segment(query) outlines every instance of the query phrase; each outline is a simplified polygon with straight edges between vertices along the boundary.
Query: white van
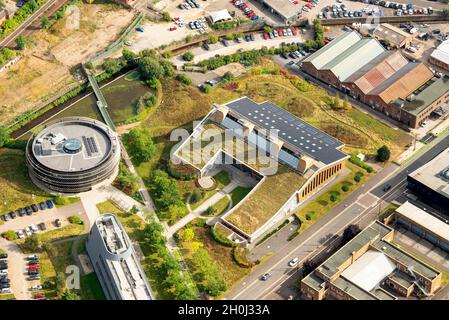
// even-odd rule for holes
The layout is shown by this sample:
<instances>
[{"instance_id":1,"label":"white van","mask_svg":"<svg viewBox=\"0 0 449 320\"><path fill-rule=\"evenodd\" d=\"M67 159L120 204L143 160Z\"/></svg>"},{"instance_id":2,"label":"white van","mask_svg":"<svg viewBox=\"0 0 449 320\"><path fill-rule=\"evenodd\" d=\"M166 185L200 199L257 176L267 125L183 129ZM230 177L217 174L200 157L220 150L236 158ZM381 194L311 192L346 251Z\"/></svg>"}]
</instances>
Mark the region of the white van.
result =
<instances>
[{"instance_id":1,"label":"white van","mask_svg":"<svg viewBox=\"0 0 449 320\"><path fill-rule=\"evenodd\" d=\"M298 256L297 258L296 256L295 258L289 261L288 264L289 267L294 267L298 264L299 260Z\"/></svg>"}]
</instances>

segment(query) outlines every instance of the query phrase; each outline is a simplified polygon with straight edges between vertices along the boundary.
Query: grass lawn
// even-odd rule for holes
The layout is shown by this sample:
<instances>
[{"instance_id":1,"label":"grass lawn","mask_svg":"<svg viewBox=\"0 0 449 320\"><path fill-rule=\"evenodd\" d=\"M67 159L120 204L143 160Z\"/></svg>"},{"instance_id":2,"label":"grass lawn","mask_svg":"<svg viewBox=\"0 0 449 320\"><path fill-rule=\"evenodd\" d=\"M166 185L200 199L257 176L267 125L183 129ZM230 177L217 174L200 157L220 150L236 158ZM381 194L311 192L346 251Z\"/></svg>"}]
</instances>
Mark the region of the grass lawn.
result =
<instances>
[{"instance_id":1,"label":"grass lawn","mask_svg":"<svg viewBox=\"0 0 449 320\"><path fill-rule=\"evenodd\" d=\"M36 187L29 178L24 155L24 151L13 149L0 148L0 201L0 214L8 212L40 201L47 200L50 196ZM33 194L35 195L33 199Z\"/></svg>"},{"instance_id":2,"label":"grass lawn","mask_svg":"<svg viewBox=\"0 0 449 320\"><path fill-rule=\"evenodd\" d=\"M87 253L85 245L88 235L84 235L80 241L78 242L77 253L78 254L87 254Z\"/></svg>"},{"instance_id":3,"label":"grass lawn","mask_svg":"<svg viewBox=\"0 0 449 320\"><path fill-rule=\"evenodd\" d=\"M190 206L192 210L195 210L210 198L218 192L218 189L217 189L206 191L199 189L198 189L203 195L201 199L198 201L194 203L190 203Z\"/></svg>"},{"instance_id":4,"label":"grass lawn","mask_svg":"<svg viewBox=\"0 0 449 320\"><path fill-rule=\"evenodd\" d=\"M13 300L15 298L14 294L0 294L0 300Z\"/></svg>"},{"instance_id":5,"label":"grass lawn","mask_svg":"<svg viewBox=\"0 0 449 320\"><path fill-rule=\"evenodd\" d=\"M295 215L301 220L301 226L298 232L302 232L313 224L348 196L374 174L374 173L369 174L363 169L348 161L346 164L346 168L350 170L350 173L342 179L338 180L328 189L322 194L308 203L305 207L299 210ZM354 180L354 176L359 172L364 173L359 183ZM342 188L345 184L348 188L348 191L343 191ZM336 197L336 201L331 200L332 195Z\"/></svg>"},{"instance_id":6,"label":"grass lawn","mask_svg":"<svg viewBox=\"0 0 449 320\"><path fill-rule=\"evenodd\" d=\"M252 189L252 188L247 187L237 186L230 194L232 200L233 206L233 207L237 205Z\"/></svg>"},{"instance_id":7,"label":"grass lawn","mask_svg":"<svg viewBox=\"0 0 449 320\"><path fill-rule=\"evenodd\" d=\"M42 243L49 242L53 242L57 240L61 240L77 236L84 230L84 226L77 224L70 224L63 227L49 231L41 233L36 233ZM20 240L16 240L16 242L21 248L24 253L34 253L30 252L23 247L23 243L25 242L25 238Z\"/></svg>"},{"instance_id":8,"label":"grass lawn","mask_svg":"<svg viewBox=\"0 0 449 320\"><path fill-rule=\"evenodd\" d=\"M227 208L230 202L230 199L227 197L222 197L218 202L213 205L214 211L215 209L213 216L217 216L223 214Z\"/></svg>"},{"instance_id":9,"label":"grass lawn","mask_svg":"<svg viewBox=\"0 0 449 320\"><path fill-rule=\"evenodd\" d=\"M228 172L224 170L222 170L214 176L214 177L218 184L218 188L221 189L226 186L232 181Z\"/></svg>"},{"instance_id":10,"label":"grass lawn","mask_svg":"<svg viewBox=\"0 0 449 320\"><path fill-rule=\"evenodd\" d=\"M80 279L81 291L81 300L106 300L105 296L102 289L101 285L95 272L91 273L83 276L82 275Z\"/></svg>"}]
</instances>

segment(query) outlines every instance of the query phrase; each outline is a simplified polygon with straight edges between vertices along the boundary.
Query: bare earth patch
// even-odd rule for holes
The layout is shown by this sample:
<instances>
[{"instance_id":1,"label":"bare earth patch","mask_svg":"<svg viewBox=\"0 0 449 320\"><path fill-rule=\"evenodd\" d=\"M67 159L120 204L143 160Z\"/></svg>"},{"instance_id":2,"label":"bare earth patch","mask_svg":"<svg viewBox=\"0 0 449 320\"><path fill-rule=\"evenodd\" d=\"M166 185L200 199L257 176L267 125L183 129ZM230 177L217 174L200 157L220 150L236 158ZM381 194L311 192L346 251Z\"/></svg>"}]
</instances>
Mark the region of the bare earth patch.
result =
<instances>
[{"instance_id":1,"label":"bare earth patch","mask_svg":"<svg viewBox=\"0 0 449 320\"><path fill-rule=\"evenodd\" d=\"M23 58L7 72L0 75L0 125L10 123L17 115L33 109L42 101L52 96L76 80L71 72L72 67L86 60L97 52L106 47L117 38L121 31L129 25L133 18L133 13L115 4L79 4L81 18L79 30L67 30L65 19L60 20L47 31L42 31L34 36L31 40L31 45L23 53Z\"/></svg>"}]
</instances>

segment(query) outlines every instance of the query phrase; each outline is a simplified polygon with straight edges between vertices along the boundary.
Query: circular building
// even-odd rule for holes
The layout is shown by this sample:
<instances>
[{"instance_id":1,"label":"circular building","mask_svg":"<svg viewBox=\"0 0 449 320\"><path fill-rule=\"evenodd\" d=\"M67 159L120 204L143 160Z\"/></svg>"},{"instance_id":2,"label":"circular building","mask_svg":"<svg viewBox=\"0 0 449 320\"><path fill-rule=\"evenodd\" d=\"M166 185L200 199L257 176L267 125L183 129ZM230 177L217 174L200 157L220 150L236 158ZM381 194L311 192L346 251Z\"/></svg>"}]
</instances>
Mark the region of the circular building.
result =
<instances>
[{"instance_id":1,"label":"circular building","mask_svg":"<svg viewBox=\"0 0 449 320\"><path fill-rule=\"evenodd\" d=\"M104 123L88 118L64 118L46 126L41 132L29 140L26 149L26 158L30 176L33 182L41 188L52 192L72 194L91 190L93 186L107 180L112 180L117 175L120 158L120 146L118 136Z\"/></svg>"}]
</instances>

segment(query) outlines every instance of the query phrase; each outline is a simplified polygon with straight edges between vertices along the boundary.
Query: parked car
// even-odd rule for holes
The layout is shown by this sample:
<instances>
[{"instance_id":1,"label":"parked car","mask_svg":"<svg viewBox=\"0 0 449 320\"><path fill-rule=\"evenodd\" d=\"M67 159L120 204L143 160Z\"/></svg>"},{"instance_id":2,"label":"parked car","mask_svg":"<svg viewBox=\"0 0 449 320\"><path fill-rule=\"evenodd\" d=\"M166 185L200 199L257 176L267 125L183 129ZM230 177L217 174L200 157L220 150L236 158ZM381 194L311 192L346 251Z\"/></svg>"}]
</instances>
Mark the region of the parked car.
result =
<instances>
[{"instance_id":1,"label":"parked car","mask_svg":"<svg viewBox=\"0 0 449 320\"><path fill-rule=\"evenodd\" d=\"M37 205L36 204L32 204L31 207L31 208L33 212L37 212L39 209Z\"/></svg>"},{"instance_id":2,"label":"parked car","mask_svg":"<svg viewBox=\"0 0 449 320\"><path fill-rule=\"evenodd\" d=\"M8 258L8 254L6 253L0 253L0 259L7 259Z\"/></svg>"},{"instance_id":3,"label":"parked car","mask_svg":"<svg viewBox=\"0 0 449 320\"><path fill-rule=\"evenodd\" d=\"M22 230L20 230L16 232L17 235L19 239L23 239L24 238L24 234Z\"/></svg>"},{"instance_id":4,"label":"parked car","mask_svg":"<svg viewBox=\"0 0 449 320\"><path fill-rule=\"evenodd\" d=\"M45 294L43 293L37 293L34 297L34 299L38 300L43 299L45 298Z\"/></svg>"},{"instance_id":5,"label":"parked car","mask_svg":"<svg viewBox=\"0 0 449 320\"><path fill-rule=\"evenodd\" d=\"M10 218L9 214L4 214L2 217L2 218L5 222L10 220Z\"/></svg>"},{"instance_id":6,"label":"parked car","mask_svg":"<svg viewBox=\"0 0 449 320\"><path fill-rule=\"evenodd\" d=\"M42 286L40 285L34 285L31 287L31 291L33 291L42 290Z\"/></svg>"},{"instance_id":7,"label":"parked car","mask_svg":"<svg viewBox=\"0 0 449 320\"><path fill-rule=\"evenodd\" d=\"M44 203L43 201L39 203L40 210L45 210L47 207L45 203L45 201Z\"/></svg>"},{"instance_id":8,"label":"parked car","mask_svg":"<svg viewBox=\"0 0 449 320\"><path fill-rule=\"evenodd\" d=\"M26 257L26 260L32 260L39 259L39 257L38 256L34 254L35 255L30 255Z\"/></svg>"},{"instance_id":9,"label":"parked car","mask_svg":"<svg viewBox=\"0 0 449 320\"><path fill-rule=\"evenodd\" d=\"M26 235L27 236L31 236L32 234L32 233L29 227L26 227L24 230L24 231Z\"/></svg>"},{"instance_id":10,"label":"parked car","mask_svg":"<svg viewBox=\"0 0 449 320\"><path fill-rule=\"evenodd\" d=\"M62 224L60 219L56 219L55 222L55 226L57 227L61 227Z\"/></svg>"},{"instance_id":11,"label":"parked car","mask_svg":"<svg viewBox=\"0 0 449 320\"><path fill-rule=\"evenodd\" d=\"M29 280L39 280L41 278L39 274L32 274L29 276Z\"/></svg>"},{"instance_id":12,"label":"parked car","mask_svg":"<svg viewBox=\"0 0 449 320\"><path fill-rule=\"evenodd\" d=\"M54 206L53 202L51 201L53 200L48 200L47 199L46 204L49 209L52 209Z\"/></svg>"},{"instance_id":13,"label":"parked car","mask_svg":"<svg viewBox=\"0 0 449 320\"><path fill-rule=\"evenodd\" d=\"M390 190L392 186L389 184L388 184L384 186L383 191L386 192Z\"/></svg>"},{"instance_id":14,"label":"parked car","mask_svg":"<svg viewBox=\"0 0 449 320\"><path fill-rule=\"evenodd\" d=\"M23 208L19 208L18 211L18 215L21 217L25 215L25 210Z\"/></svg>"},{"instance_id":15,"label":"parked car","mask_svg":"<svg viewBox=\"0 0 449 320\"><path fill-rule=\"evenodd\" d=\"M266 273L260 278L264 281L265 281L269 279L272 275L269 271L268 273Z\"/></svg>"},{"instance_id":16,"label":"parked car","mask_svg":"<svg viewBox=\"0 0 449 320\"><path fill-rule=\"evenodd\" d=\"M8 288L3 288L1 289L1 293L4 293L2 294L7 293L11 293L11 291L12 293L11 288L7 287Z\"/></svg>"},{"instance_id":17,"label":"parked car","mask_svg":"<svg viewBox=\"0 0 449 320\"><path fill-rule=\"evenodd\" d=\"M26 208L25 206L25 211L27 215L32 215L32 211L33 212L31 208L32 207L27 206Z\"/></svg>"},{"instance_id":18,"label":"parked car","mask_svg":"<svg viewBox=\"0 0 449 320\"><path fill-rule=\"evenodd\" d=\"M37 229L36 225L32 224L30 227L30 228L32 232L32 233L36 233L38 231L38 227Z\"/></svg>"}]
</instances>

